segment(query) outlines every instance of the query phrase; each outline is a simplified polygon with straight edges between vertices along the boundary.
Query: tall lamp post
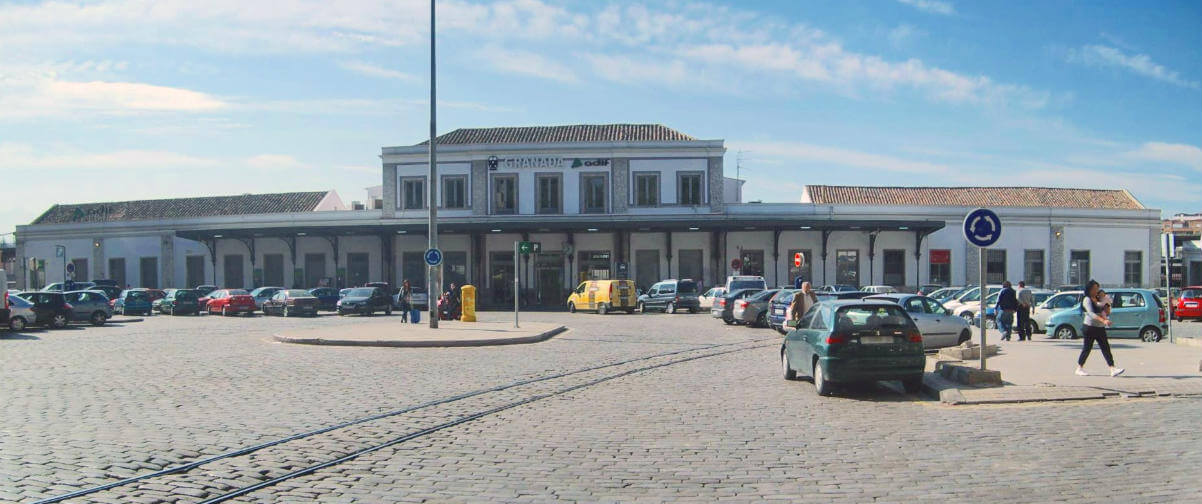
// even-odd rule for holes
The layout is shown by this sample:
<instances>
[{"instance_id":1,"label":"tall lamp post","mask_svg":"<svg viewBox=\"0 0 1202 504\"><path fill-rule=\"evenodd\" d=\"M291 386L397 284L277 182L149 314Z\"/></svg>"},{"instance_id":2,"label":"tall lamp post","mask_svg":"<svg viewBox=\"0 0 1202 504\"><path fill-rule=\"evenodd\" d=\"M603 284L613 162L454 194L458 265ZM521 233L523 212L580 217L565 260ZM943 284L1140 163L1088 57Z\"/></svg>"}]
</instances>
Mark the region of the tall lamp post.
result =
<instances>
[{"instance_id":1,"label":"tall lamp post","mask_svg":"<svg viewBox=\"0 0 1202 504\"><path fill-rule=\"evenodd\" d=\"M428 200L429 218L428 249L438 249L437 205L436 146L436 79L435 24L435 0L431 0L430 5L430 93L429 104L430 108ZM428 307L429 327L436 329L438 325L436 294L441 292L441 263L434 266L428 266Z\"/></svg>"}]
</instances>

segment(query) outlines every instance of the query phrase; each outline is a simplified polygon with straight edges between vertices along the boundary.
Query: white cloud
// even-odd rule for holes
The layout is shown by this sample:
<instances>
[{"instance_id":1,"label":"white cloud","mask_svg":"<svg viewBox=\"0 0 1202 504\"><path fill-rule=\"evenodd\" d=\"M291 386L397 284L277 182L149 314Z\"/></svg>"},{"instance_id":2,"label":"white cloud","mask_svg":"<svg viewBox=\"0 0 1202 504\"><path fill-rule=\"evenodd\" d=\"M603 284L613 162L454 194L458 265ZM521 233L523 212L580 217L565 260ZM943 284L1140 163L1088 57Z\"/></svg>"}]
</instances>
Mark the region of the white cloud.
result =
<instances>
[{"instance_id":1,"label":"white cloud","mask_svg":"<svg viewBox=\"0 0 1202 504\"><path fill-rule=\"evenodd\" d=\"M698 77L679 60L655 61L649 61L645 59L622 55L586 54L585 59L589 62L598 77L612 81L630 84L643 83L651 83L678 86L686 84L693 85L700 83Z\"/></svg>"},{"instance_id":2,"label":"white cloud","mask_svg":"<svg viewBox=\"0 0 1202 504\"><path fill-rule=\"evenodd\" d=\"M907 24L900 24L889 31L886 36L892 46L896 48L902 47L915 38L924 34L921 30L916 29L914 26Z\"/></svg>"},{"instance_id":3,"label":"white cloud","mask_svg":"<svg viewBox=\"0 0 1202 504\"><path fill-rule=\"evenodd\" d=\"M922 161L909 160L896 157L841 148L797 142L731 142L730 150L744 150L752 152L758 156L762 155L790 160L794 162L821 163L835 167L848 167L910 174L943 175L953 171L950 166Z\"/></svg>"},{"instance_id":4,"label":"white cloud","mask_svg":"<svg viewBox=\"0 0 1202 504\"><path fill-rule=\"evenodd\" d=\"M519 50L512 50L490 45L478 51L476 56L494 69L506 73L524 75L566 83L575 83L579 80L572 69L537 53Z\"/></svg>"},{"instance_id":5,"label":"white cloud","mask_svg":"<svg viewBox=\"0 0 1202 504\"><path fill-rule=\"evenodd\" d=\"M79 76L105 74L126 68L124 63L99 62L69 63L33 65L8 64L0 66L0 118L8 119L53 116L76 117L89 114L110 115L122 115L144 113L179 112L191 113L216 111L227 107L229 103L209 94L187 89L135 82L118 82L107 80L78 80L62 78L63 74Z\"/></svg>"},{"instance_id":6,"label":"white cloud","mask_svg":"<svg viewBox=\"0 0 1202 504\"><path fill-rule=\"evenodd\" d=\"M1164 162L1186 166L1202 172L1202 149L1197 146L1185 144L1176 144L1160 142L1145 142L1138 149L1131 151L1126 154L1128 158L1145 161Z\"/></svg>"},{"instance_id":7,"label":"white cloud","mask_svg":"<svg viewBox=\"0 0 1202 504\"><path fill-rule=\"evenodd\" d=\"M412 75L397 70L382 67L361 61L347 61L338 63L341 68L366 76L373 77L406 81L416 81L417 79Z\"/></svg>"},{"instance_id":8,"label":"white cloud","mask_svg":"<svg viewBox=\"0 0 1202 504\"><path fill-rule=\"evenodd\" d=\"M952 3L946 1L934 0L898 0L900 3L908 5L925 12L944 15L951 15L955 13L954 7Z\"/></svg>"},{"instance_id":9,"label":"white cloud","mask_svg":"<svg viewBox=\"0 0 1202 504\"><path fill-rule=\"evenodd\" d=\"M1133 73L1178 86L1194 89L1202 89L1202 83L1182 78L1180 74L1152 61L1151 57L1145 54L1128 55L1116 48L1102 45L1087 45L1078 50L1073 50L1068 53L1069 60L1095 66L1106 66L1124 69Z\"/></svg>"}]
</instances>

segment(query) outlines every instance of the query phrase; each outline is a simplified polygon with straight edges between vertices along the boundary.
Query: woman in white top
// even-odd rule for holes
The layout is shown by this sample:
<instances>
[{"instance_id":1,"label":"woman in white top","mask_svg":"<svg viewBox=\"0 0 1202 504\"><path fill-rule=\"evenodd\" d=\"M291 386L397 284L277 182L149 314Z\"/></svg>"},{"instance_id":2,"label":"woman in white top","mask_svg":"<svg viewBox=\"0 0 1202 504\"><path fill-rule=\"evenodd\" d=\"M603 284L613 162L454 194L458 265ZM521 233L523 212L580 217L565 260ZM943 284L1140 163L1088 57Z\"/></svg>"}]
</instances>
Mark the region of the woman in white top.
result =
<instances>
[{"instance_id":1,"label":"woman in white top","mask_svg":"<svg viewBox=\"0 0 1202 504\"><path fill-rule=\"evenodd\" d=\"M1109 318L1109 307L1110 301L1096 281L1090 280L1086 286L1082 304L1084 311L1083 330L1084 334L1083 347L1078 360L1077 375L1082 376L1089 375L1083 368L1096 340L1109 367L1111 376L1117 376L1123 373L1124 369L1115 367L1113 358L1108 340L1106 328L1112 324Z\"/></svg>"}]
</instances>

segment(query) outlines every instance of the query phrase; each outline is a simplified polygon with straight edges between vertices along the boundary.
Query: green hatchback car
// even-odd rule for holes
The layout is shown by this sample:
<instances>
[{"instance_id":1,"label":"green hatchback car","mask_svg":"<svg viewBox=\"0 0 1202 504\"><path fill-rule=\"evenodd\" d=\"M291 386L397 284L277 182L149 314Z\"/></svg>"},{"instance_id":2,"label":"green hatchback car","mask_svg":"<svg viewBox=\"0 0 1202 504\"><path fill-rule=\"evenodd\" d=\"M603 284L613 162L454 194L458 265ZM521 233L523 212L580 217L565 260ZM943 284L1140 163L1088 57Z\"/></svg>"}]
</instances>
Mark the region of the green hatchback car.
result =
<instances>
[{"instance_id":1,"label":"green hatchback car","mask_svg":"<svg viewBox=\"0 0 1202 504\"><path fill-rule=\"evenodd\" d=\"M818 395L830 395L836 383L872 382L882 380L901 380L907 392L916 393L921 389L925 360L922 337L915 323L898 304L882 301L840 300L819 303L807 312L794 330L785 337L781 350L782 373L786 380L796 380L799 373L812 377Z\"/></svg>"},{"instance_id":2,"label":"green hatchback car","mask_svg":"<svg viewBox=\"0 0 1202 504\"><path fill-rule=\"evenodd\" d=\"M196 291L188 289L171 289L163 299L157 301L160 313L175 315L199 315L199 305L198 301L199 297Z\"/></svg>"},{"instance_id":3,"label":"green hatchback car","mask_svg":"<svg viewBox=\"0 0 1202 504\"><path fill-rule=\"evenodd\" d=\"M1161 300L1155 291L1144 289L1114 289L1106 291L1113 299L1110 318L1112 325L1107 331L1108 338L1137 338L1147 342L1159 342L1167 329L1167 315ZM1047 320L1046 326L1052 338L1061 339L1074 339L1083 335L1084 308L1078 302L1074 308L1065 309L1050 316Z\"/></svg>"}]
</instances>

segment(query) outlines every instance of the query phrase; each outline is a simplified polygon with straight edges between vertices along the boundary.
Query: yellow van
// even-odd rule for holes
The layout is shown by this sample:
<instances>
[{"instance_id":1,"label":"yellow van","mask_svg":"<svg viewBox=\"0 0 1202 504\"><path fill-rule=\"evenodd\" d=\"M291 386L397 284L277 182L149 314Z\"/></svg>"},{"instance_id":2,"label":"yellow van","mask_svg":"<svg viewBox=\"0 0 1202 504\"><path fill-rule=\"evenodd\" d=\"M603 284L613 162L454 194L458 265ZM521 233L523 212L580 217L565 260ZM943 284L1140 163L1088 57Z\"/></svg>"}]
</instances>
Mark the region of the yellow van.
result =
<instances>
[{"instance_id":1,"label":"yellow van","mask_svg":"<svg viewBox=\"0 0 1202 504\"><path fill-rule=\"evenodd\" d=\"M633 280L594 280L581 282L568 298L567 303L568 310L573 313L579 310L593 310L602 315L614 310L621 310L630 313L634 312L637 300L636 288Z\"/></svg>"}]
</instances>

